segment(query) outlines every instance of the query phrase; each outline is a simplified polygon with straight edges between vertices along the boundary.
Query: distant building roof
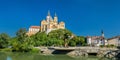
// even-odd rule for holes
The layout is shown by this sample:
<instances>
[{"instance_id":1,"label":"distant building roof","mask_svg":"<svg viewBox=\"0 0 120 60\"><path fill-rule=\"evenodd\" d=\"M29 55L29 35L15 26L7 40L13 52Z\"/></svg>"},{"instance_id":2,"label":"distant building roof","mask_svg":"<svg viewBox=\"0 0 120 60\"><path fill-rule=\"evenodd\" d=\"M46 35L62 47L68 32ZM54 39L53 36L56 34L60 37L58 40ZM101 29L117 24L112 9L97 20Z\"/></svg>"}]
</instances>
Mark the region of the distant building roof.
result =
<instances>
[{"instance_id":1,"label":"distant building roof","mask_svg":"<svg viewBox=\"0 0 120 60\"><path fill-rule=\"evenodd\" d=\"M40 29L40 26L31 26L30 28Z\"/></svg>"},{"instance_id":2,"label":"distant building roof","mask_svg":"<svg viewBox=\"0 0 120 60\"><path fill-rule=\"evenodd\" d=\"M109 40L117 38L120 38L120 35L107 39Z\"/></svg>"},{"instance_id":3,"label":"distant building roof","mask_svg":"<svg viewBox=\"0 0 120 60\"><path fill-rule=\"evenodd\" d=\"M103 39L105 38L101 36L88 36L85 38L91 38L92 40Z\"/></svg>"}]
</instances>

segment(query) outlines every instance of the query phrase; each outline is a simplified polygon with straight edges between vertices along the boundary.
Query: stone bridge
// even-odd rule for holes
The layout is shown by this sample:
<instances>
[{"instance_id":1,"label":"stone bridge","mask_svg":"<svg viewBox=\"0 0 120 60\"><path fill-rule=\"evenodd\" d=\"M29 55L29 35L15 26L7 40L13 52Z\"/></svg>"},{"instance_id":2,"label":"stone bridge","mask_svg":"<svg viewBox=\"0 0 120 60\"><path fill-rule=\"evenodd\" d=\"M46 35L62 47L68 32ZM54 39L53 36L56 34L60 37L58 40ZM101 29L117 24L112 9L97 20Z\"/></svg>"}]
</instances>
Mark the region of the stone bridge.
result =
<instances>
[{"instance_id":1,"label":"stone bridge","mask_svg":"<svg viewBox=\"0 0 120 60\"><path fill-rule=\"evenodd\" d=\"M106 55L107 56L106 54L110 51L116 51L119 49L115 48L107 48L93 47L66 47L68 48L62 47L57 47L47 48L47 47L43 49L41 47L41 51L46 54L66 54L72 56L88 56L90 54L94 54L101 57Z\"/></svg>"},{"instance_id":2,"label":"stone bridge","mask_svg":"<svg viewBox=\"0 0 120 60\"><path fill-rule=\"evenodd\" d=\"M95 55L102 57L103 56L108 52L111 51L115 51L119 49L115 48L107 48L93 47L70 47L66 48L62 47L63 48L59 47L54 47L54 51L55 49L54 53L59 53L57 54L61 53L71 55L78 56L82 56Z\"/></svg>"}]
</instances>

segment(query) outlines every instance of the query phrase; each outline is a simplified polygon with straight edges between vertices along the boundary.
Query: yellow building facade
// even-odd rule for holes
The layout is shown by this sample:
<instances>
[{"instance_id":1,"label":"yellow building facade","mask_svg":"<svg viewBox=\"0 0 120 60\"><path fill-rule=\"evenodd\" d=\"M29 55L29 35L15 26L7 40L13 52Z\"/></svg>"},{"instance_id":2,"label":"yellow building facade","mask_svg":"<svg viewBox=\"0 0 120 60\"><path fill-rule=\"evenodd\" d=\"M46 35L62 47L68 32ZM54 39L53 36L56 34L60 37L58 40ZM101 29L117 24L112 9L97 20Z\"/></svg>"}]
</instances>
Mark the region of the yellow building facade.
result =
<instances>
[{"instance_id":1,"label":"yellow building facade","mask_svg":"<svg viewBox=\"0 0 120 60\"><path fill-rule=\"evenodd\" d=\"M46 20L42 20L41 22L41 26L40 30L41 32L46 31L48 33L52 30L61 29L65 29L65 23L63 21L59 22L58 23L58 18L56 14L55 15L53 19L52 16L51 16L49 11L47 17L46 15Z\"/></svg>"}]
</instances>

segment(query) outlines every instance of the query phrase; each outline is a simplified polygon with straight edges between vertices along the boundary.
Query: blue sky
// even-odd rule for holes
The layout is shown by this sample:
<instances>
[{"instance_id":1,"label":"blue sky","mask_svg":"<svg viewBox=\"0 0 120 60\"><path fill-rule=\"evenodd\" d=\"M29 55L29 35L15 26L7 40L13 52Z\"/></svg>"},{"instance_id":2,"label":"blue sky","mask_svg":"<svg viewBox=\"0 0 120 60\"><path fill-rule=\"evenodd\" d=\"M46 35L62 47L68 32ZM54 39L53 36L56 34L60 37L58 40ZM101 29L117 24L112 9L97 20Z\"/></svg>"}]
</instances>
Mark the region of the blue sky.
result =
<instances>
[{"instance_id":1,"label":"blue sky","mask_svg":"<svg viewBox=\"0 0 120 60\"><path fill-rule=\"evenodd\" d=\"M52 16L54 16L54 14L56 11L59 21L65 21L66 25L66 28L73 32L74 34L82 36L91 36L100 35L101 33L101 29L103 29L106 37L110 37L118 35L120 35L120 0L0 0L0 33L4 32L7 33L12 36L15 36L15 32L21 28L29 28L29 26L34 25L40 25L40 21L43 19L45 19L47 14L48 10L50 10Z\"/></svg>"}]
</instances>

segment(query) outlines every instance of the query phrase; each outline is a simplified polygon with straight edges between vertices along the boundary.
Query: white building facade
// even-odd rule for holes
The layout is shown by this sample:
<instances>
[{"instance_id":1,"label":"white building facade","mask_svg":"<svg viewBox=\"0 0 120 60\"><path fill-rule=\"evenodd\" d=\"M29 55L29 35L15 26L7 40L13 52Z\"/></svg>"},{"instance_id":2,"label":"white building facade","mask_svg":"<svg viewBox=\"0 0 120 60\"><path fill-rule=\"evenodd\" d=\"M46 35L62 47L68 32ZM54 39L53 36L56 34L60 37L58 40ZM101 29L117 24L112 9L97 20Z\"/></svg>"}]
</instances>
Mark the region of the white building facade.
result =
<instances>
[{"instance_id":1,"label":"white building facade","mask_svg":"<svg viewBox=\"0 0 120 60\"><path fill-rule=\"evenodd\" d=\"M86 37L87 43L88 45L93 46L94 46L107 45L108 43L107 44L107 39L105 39L103 31L102 30L102 35L100 36L88 36Z\"/></svg>"}]
</instances>

